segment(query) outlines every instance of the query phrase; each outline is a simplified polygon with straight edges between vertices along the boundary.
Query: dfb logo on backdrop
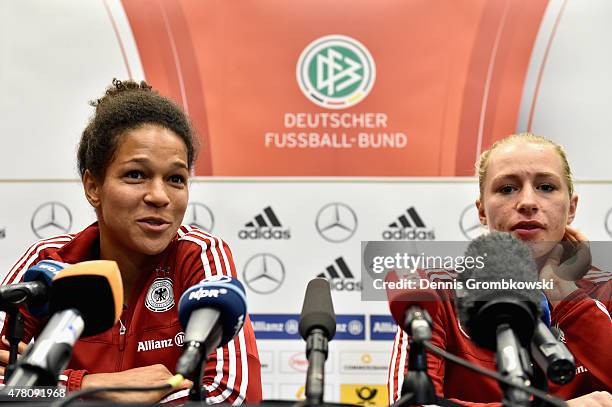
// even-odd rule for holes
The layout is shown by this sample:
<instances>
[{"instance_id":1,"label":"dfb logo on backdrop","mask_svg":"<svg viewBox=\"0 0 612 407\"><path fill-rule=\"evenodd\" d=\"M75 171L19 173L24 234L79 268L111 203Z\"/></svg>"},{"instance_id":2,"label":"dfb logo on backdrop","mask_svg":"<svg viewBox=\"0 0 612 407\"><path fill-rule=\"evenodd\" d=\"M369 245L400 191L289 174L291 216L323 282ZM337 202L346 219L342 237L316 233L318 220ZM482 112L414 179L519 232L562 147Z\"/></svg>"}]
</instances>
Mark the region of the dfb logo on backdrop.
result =
<instances>
[{"instance_id":1,"label":"dfb logo on backdrop","mask_svg":"<svg viewBox=\"0 0 612 407\"><path fill-rule=\"evenodd\" d=\"M31 219L31 228L34 234L40 239L46 238L63 233L67 233L70 231L72 224L72 214L68 207L62 203L58 202L48 202L39 206L35 211Z\"/></svg>"},{"instance_id":2,"label":"dfb logo on backdrop","mask_svg":"<svg viewBox=\"0 0 612 407\"><path fill-rule=\"evenodd\" d=\"M355 279L355 277L346 263L343 257L338 257L334 263L326 267L326 271L317 275L319 277L328 279L332 290L339 291L362 291L362 286L361 281Z\"/></svg>"},{"instance_id":3,"label":"dfb logo on backdrop","mask_svg":"<svg viewBox=\"0 0 612 407\"><path fill-rule=\"evenodd\" d=\"M247 260L243 270L243 280L249 289L260 294L269 294L279 289L283 282L285 277L285 270L283 262L275 255L268 253L260 253L253 256Z\"/></svg>"},{"instance_id":4,"label":"dfb logo on backdrop","mask_svg":"<svg viewBox=\"0 0 612 407\"><path fill-rule=\"evenodd\" d=\"M604 225L607 232L610 237L612 237L612 208L610 208L607 213L604 221Z\"/></svg>"},{"instance_id":5,"label":"dfb logo on backdrop","mask_svg":"<svg viewBox=\"0 0 612 407\"><path fill-rule=\"evenodd\" d=\"M190 202L185 213L183 222L191 226L197 227L207 232L212 232L214 225L214 216L212 211L205 205L201 203L197 202Z\"/></svg>"},{"instance_id":6,"label":"dfb logo on backdrop","mask_svg":"<svg viewBox=\"0 0 612 407\"><path fill-rule=\"evenodd\" d=\"M319 106L329 109L344 109L361 102L371 90L375 82L376 70L374 60L366 47L358 41L350 37L341 35L328 35L315 40L304 49L299 58L296 69L297 81L301 90L308 99Z\"/></svg>"},{"instance_id":7,"label":"dfb logo on backdrop","mask_svg":"<svg viewBox=\"0 0 612 407\"><path fill-rule=\"evenodd\" d=\"M414 207L410 207L403 213L398 216L396 220L390 223L387 228L383 232L381 237L385 240L435 240L435 234L433 229L427 227L424 221Z\"/></svg>"},{"instance_id":8,"label":"dfb logo on backdrop","mask_svg":"<svg viewBox=\"0 0 612 407\"><path fill-rule=\"evenodd\" d=\"M291 238L290 231L289 229L284 229L278 217L270 205L263 209L263 212L256 215L253 220L249 221L244 225L244 229L239 230L238 235L239 239L251 239L255 240L260 239L271 240L287 240Z\"/></svg>"},{"instance_id":9,"label":"dfb logo on backdrop","mask_svg":"<svg viewBox=\"0 0 612 407\"><path fill-rule=\"evenodd\" d=\"M328 241L336 243L343 242L351 238L357 229L357 217L353 209L344 203L334 202L324 206L318 211L315 222L315 226L320 235Z\"/></svg>"},{"instance_id":10,"label":"dfb logo on backdrop","mask_svg":"<svg viewBox=\"0 0 612 407\"><path fill-rule=\"evenodd\" d=\"M477 209L475 205L471 204L464 209L461 214L459 222L459 226L464 236L469 240L474 239L483 234L488 232L488 229L483 225L480 222Z\"/></svg>"}]
</instances>

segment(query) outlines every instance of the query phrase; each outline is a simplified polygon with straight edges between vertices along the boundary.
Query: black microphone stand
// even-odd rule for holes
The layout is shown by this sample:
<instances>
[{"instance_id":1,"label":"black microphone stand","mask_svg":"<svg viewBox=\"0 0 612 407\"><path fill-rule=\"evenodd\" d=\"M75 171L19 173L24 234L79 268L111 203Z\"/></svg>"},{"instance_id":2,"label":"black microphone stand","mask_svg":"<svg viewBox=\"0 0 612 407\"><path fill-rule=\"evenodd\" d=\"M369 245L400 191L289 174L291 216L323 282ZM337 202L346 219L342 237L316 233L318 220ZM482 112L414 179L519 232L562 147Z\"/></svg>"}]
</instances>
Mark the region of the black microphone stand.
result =
<instances>
[{"instance_id":1,"label":"black microphone stand","mask_svg":"<svg viewBox=\"0 0 612 407\"><path fill-rule=\"evenodd\" d=\"M202 401L206 399L207 392L203 384L203 371L209 356L220 346L223 333L223 326L220 321L221 315L218 310L205 308L201 308L194 311L191 316L198 314L205 317L206 324L201 324L187 325L185 332L185 339L192 338L188 341L185 341L183 345L184 350L177 363L176 372L182 374L185 378L193 381L193 385L189 393L189 401Z\"/></svg>"},{"instance_id":2,"label":"black microphone stand","mask_svg":"<svg viewBox=\"0 0 612 407\"><path fill-rule=\"evenodd\" d=\"M193 385L189 391L188 400L200 402L206 398L206 390L202 384L204 367L208 356L207 351L212 351L209 344L196 341L192 341L183 345L185 349L182 354L177 365L181 365L182 369L177 366L177 371L184 372L185 378L193 381ZM187 364L180 363L186 361Z\"/></svg>"},{"instance_id":3,"label":"black microphone stand","mask_svg":"<svg viewBox=\"0 0 612 407\"><path fill-rule=\"evenodd\" d=\"M432 381L427 372L427 361L424 343L432 338L431 328L432 324L431 318L427 312L416 306L413 306L407 311L403 329L410 335L408 367L408 373L404 380L401 393L403 398L408 396L405 400L398 404L397 407L403 407L416 405L433 404L436 399L434 386Z\"/></svg>"},{"instance_id":4,"label":"black microphone stand","mask_svg":"<svg viewBox=\"0 0 612 407\"><path fill-rule=\"evenodd\" d=\"M208 359L208 357L219 345L221 334L221 327L219 326L214 327L213 334L208 336L204 342L199 342L193 341L189 343L189 347L184 344L186 348L186 352L193 357L189 358L194 364L184 370L191 372L186 378L193 381L193 385L189 392L188 400L193 401L198 401L200 402L206 399L207 393L206 389L203 385L203 380L205 365ZM184 353L179 360L182 360L186 353Z\"/></svg>"},{"instance_id":5,"label":"black microphone stand","mask_svg":"<svg viewBox=\"0 0 612 407\"><path fill-rule=\"evenodd\" d=\"M525 348L523 348L515 333L509 324L503 323L497 327L497 340L496 363L498 372L514 382L527 386L531 385L531 379L533 375L531 368L528 354ZM501 404L509 407L530 406L530 395L522 390L500 383L504 396Z\"/></svg>"},{"instance_id":6,"label":"black microphone stand","mask_svg":"<svg viewBox=\"0 0 612 407\"><path fill-rule=\"evenodd\" d=\"M203 385L203 378L204 364L201 364L196 375L195 374L193 385L189 392L188 400L193 401L201 401L206 400L207 392L206 388Z\"/></svg>"},{"instance_id":7,"label":"black microphone stand","mask_svg":"<svg viewBox=\"0 0 612 407\"><path fill-rule=\"evenodd\" d=\"M7 334L6 336L9 343L9 358L4 377L4 382L6 383L14 371L18 353L18 346L24 335L24 319L23 315L19 310L18 306L8 306L3 307L9 319L9 323L7 329Z\"/></svg>"},{"instance_id":8,"label":"black microphone stand","mask_svg":"<svg viewBox=\"0 0 612 407\"><path fill-rule=\"evenodd\" d=\"M323 404L324 382L324 365L328 355L328 340L323 329L317 328L311 331L307 338L306 345L306 350L307 358L309 363L307 373L305 387L305 405L312 406Z\"/></svg>"},{"instance_id":9,"label":"black microphone stand","mask_svg":"<svg viewBox=\"0 0 612 407\"><path fill-rule=\"evenodd\" d=\"M546 374L537 364L533 364L533 387L542 391L547 392L549 391L547 378ZM554 404L544 400L533 399L531 405L533 407L554 407Z\"/></svg>"}]
</instances>

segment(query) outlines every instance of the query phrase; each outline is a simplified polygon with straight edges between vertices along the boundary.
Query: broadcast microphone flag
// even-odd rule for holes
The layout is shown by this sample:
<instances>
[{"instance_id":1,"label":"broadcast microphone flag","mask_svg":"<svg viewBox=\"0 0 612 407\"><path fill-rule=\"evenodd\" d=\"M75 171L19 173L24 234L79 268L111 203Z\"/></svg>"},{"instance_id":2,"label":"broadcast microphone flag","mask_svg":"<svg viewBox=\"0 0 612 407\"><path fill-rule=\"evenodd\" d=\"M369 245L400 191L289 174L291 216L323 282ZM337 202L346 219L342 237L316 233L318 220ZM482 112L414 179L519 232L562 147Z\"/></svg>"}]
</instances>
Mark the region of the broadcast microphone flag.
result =
<instances>
[{"instance_id":1,"label":"broadcast microphone flag","mask_svg":"<svg viewBox=\"0 0 612 407\"><path fill-rule=\"evenodd\" d=\"M54 277L59 272L69 265L58 261L50 260L43 260L38 263L27 270L23 278L23 282L7 285L0 287L0 308L19 306L23 304L27 304L29 310L34 316L41 317L48 315L48 304L50 289Z\"/></svg>"},{"instance_id":2,"label":"broadcast microphone flag","mask_svg":"<svg viewBox=\"0 0 612 407\"><path fill-rule=\"evenodd\" d=\"M206 357L217 348L224 345L233 339L242 328L247 314L246 296L244 288L239 281L228 276L214 276L203 280L198 284L187 289L180 298L178 312L181 324L185 330L184 347L183 352L177 363L176 372L186 377L192 377Z\"/></svg>"},{"instance_id":3,"label":"broadcast microphone flag","mask_svg":"<svg viewBox=\"0 0 612 407\"><path fill-rule=\"evenodd\" d=\"M43 330L28 347L18 362L14 372L6 384L7 388L14 387L48 386L57 385L57 377L66 367L72 354L72 350L77 340L82 336L96 335L113 327L119 319L121 313L123 300L123 288L120 273L117 264L113 261L98 260L80 263L69 267L61 271L55 276L51 287L49 307L52 316Z\"/></svg>"}]
</instances>

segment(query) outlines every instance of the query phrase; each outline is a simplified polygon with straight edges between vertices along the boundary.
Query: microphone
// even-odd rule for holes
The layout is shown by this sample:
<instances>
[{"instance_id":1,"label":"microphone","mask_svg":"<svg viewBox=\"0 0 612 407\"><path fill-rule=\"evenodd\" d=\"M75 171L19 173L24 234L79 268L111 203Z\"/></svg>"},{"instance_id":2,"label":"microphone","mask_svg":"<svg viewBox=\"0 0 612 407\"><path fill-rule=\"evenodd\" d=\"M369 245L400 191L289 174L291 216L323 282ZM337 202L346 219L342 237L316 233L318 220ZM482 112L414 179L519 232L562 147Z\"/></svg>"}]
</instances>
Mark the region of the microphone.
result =
<instances>
[{"instance_id":1,"label":"microphone","mask_svg":"<svg viewBox=\"0 0 612 407\"><path fill-rule=\"evenodd\" d=\"M401 283L410 280L418 283L418 274L409 274L407 279L405 274L401 279L396 271L390 271L385 278L385 282L390 311L396 323L411 336L418 340L423 339L431 339L431 318L437 314L441 300L436 291L430 288L423 289L419 288L404 288L406 285Z\"/></svg>"},{"instance_id":2,"label":"microphone","mask_svg":"<svg viewBox=\"0 0 612 407\"><path fill-rule=\"evenodd\" d=\"M546 375L547 378L554 383L561 385L569 383L575 377L576 369L574 357L565 345L558 338L558 330L551 326L551 314L547 298L542 292L541 299L541 307L542 315L536 326L531 344L531 354L535 362Z\"/></svg>"},{"instance_id":3,"label":"microphone","mask_svg":"<svg viewBox=\"0 0 612 407\"><path fill-rule=\"evenodd\" d=\"M385 279L390 310L395 321L410 337L408 368L408 373L403 382L401 393L402 397L409 396L407 405L423 405L435 403L435 389L432 381L427 372L428 368L425 346L425 342L432 339L432 317L437 314L441 300L436 291L430 288L402 288L407 285L401 282L412 281L418 283L418 274L411 273L400 279L396 271L389 272Z\"/></svg>"},{"instance_id":4,"label":"microphone","mask_svg":"<svg viewBox=\"0 0 612 407\"><path fill-rule=\"evenodd\" d=\"M479 256L484 259L484 268L467 267L463 273L459 273L457 279L465 288L469 279L476 283L481 283L478 289L461 288L456 290L455 303L459 319L474 342L480 346L494 351L497 349L496 340L497 326L504 323L509 324L523 346L528 346L531 341L537 320L540 315L540 292L534 289L500 289L501 283L519 282L536 283L538 274L537 268L528 247L508 233L502 232L491 232L472 241L464 256Z\"/></svg>"},{"instance_id":5,"label":"microphone","mask_svg":"<svg viewBox=\"0 0 612 407\"><path fill-rule=\"evenodd\" d=\"M68 264L52 260L42 260L34 266L27 270L24 275L23 282L8 285L0 287L0 309L5 309L8 307L17 307L23 304L28 304L28 309L33 315L38 317L46 315L48 311L47 301L49 296L49 289L53 279L57 273L69 265Z\"/></svg>"},{"instance_id":6,"label":"microphone","mask_svg":"<svg viewBox=\"0 0 612 407\"><path fill-rule=\"evenodd\" d=\"M243 326L247 313L246 297L244 287L239 281L228 276L214 276L203 280L198 284L186 290L181 296L178 309L179 319L181 324L185 330L184 349L176 365L176 372L190 379L195 375L201 375L201 367L203 360L217 348L227 343L237 335Z\"/></svg>"},{"instance_id":7,"label":"microphone","mask_svg":"<svg viewBox=\"0 0 612 407\"><path fill-rule=\"evenodd\" d=\"M495 351L498 371L514 382L529 384L531 372L528 355L525 349L530 343L539 317L540 292L534 289L499 289L505 285L509 287L514 280L516 287L528 287L529 282L533 287L537 281L537 268L528 247L508 233L502 232L493 232L473 240L468 247L465 255L484 258L484 268L466 267L465 271L458 275L458 281L466 288L469 282L480 283L480 289L472 289L460 288L456 290L455 304L461 324L465 326L472 340L480 346ZM524 391L502 385L505 395L511 403L527 405L529 397Z\"/></svg>"},{"instance_id":8,"label":"microphone","mask_svg":"<svg viewBox=\"0 0 612 407\"><path fill-rule=\"evenodd\" d=\"M548 379L554 383L561 385L569 383L575 377L576 371L576 367L574 357L563 343L552 333L550 328L541 321L538 321L531 344L531 353L534 360L541 369L545 372Z\"/></svg>"},{"instance_id":9,"label":"microphone","mask_svg":"<svg viewBox=\"0 0 612 407\"><path fill-rule=\"evenodd\" d=\"M305 386L305 394L308 405L322 404L324 389L324 365L328 355L328 342L333 339L336 331L336 318L333 306L329 282L323 278L316 278L308 282L299 323L299 333L306 342L306 354L308 361L308 367Z\"/></svg>"},{"instance_id":10,"label":"microphone","mask_svg":"<svg viewBox=\"0 0 612 407\"><path fill-rule=\"evenodd\" d=\"M109 329L116 324L121 314L123 299L123 290L121 277L117 264L113 261L99 260L79 263L66 268L56 275L51 286L49 308L53 315L35 342L29 345L19 361L14 372L6 384L7 388L14 387L49 386L57 385L57 377L66 367L70 359L73 347L80 336L96 335Z\"/></svg>"}]
</instances>

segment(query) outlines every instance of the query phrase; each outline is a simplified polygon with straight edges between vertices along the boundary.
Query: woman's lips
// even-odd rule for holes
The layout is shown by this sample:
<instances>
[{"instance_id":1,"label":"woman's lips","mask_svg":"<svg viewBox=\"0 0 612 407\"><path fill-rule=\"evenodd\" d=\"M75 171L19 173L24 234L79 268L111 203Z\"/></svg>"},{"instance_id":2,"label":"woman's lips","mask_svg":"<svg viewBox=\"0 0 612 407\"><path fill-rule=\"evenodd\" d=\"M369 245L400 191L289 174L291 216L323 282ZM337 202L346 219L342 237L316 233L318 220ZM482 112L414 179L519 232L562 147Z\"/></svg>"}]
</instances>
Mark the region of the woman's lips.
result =
<instances>
[{"instance_id":1,"label":"woman's lips","mask_svg":"<svg viewBox=\"0 0 612 407\"><path fill-rule=\"evenodd\" d=\"M146 220L141 220L137 221L138 224L143 230L153 232L162 232L166 230L170 227L170 223L164 221L152 220L144 219Z\"/></svg>"},{"instance_id":2,"label":"woman's lips","mask_svg":"<svg viewBox=\"0 0 612 407\"><path fill-rule=\"evenodd\" d=\"M512 232L513 233L520 239L525 240L530 240L534 239L537 235L537 234L543 229L538 227L534 228L533 227L527 228L518 227L518 228L513 229Z\"/></svg>"}]
</instances>

